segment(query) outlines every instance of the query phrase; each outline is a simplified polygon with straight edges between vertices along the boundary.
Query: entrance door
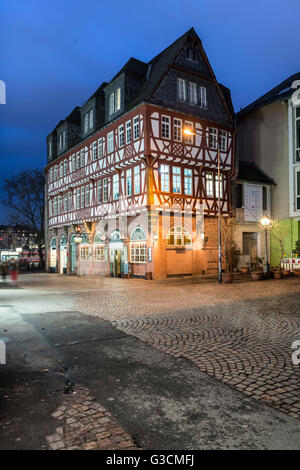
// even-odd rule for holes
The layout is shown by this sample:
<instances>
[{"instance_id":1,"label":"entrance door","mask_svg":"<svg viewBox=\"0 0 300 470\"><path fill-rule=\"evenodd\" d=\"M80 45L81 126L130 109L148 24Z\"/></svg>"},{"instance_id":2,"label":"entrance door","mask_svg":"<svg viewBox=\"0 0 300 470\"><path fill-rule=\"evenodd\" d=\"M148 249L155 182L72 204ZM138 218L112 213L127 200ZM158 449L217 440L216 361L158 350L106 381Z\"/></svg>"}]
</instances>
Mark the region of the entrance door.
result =
<instances>
[{"instance_id":1,"label":"entrance door","mask_svg":"<svg viewBox=\"0 0 300 470\"><path fill-rule=\"evenodd\" d=\"M257 254L257 232L243 232L243 254L246 255L250 255L250 259L251 265L255 263L256 262Z\"/></svg>"},{"instance_id":2,"label":"entrance door","mask_svg":"<svg viewBox=\"0 0 300 470\"><path fill-rule=\"evenodd\" d=\"M121 277L121 250L115 250L111 249L110 252L110 272L112 277Z\"/></svg>"},{"instance_id":3,"label":"entrance door","mask_svg":"<svg viewBox=\"0 0 300 470\"><path fill-rule=\"evenodd\" d=\"M77 263L76 254L76 245L74 240L74 236L72 236L70 243L70 269L71 273L74 272Z\"/></svg>"}]
</instances>

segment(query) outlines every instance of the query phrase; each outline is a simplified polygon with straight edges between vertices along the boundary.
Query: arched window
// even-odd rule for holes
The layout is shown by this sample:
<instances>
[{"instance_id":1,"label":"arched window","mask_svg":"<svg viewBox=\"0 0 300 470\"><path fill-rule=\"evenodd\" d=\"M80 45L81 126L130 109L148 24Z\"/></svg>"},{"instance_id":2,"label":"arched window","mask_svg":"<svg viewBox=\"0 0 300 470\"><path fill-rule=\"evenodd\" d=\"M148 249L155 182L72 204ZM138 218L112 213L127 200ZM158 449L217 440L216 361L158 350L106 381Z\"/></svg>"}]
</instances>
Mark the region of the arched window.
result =
<instances>
[{"instance_id":1,"label":"arched window","mask_svg":"<svg viewBox=\"0 0 300 470\"><path fill-rule=\"evenodd\" d=\"M103 233L101 232L97 232L94 237L94 243L104 243L105 238L104 237Z\"/></svg>"},{"instance_id":2,"label":"arched window","mask_svg":"<svg viewBox=\"0 0 300 470\"><path fill-rule=\"evenodd\" d=\"M120 240L121 238L119 230L116 230L112 232L111 236L111 240Z\"/></svg>"},{"instance_id":3,"label":"arched window","mask_svg":"<svg viewBox=\"0 0 300 470\"><path fill-rule=\"evenodd\" d=\"M176 226L172 228L171 228L168 234L167 239L167 246L190 246L192 243L191 237L189 233L184 227L180 226Z\"/></svg>"},{"instance_id":4,"label":"arched window","mask_svg":"<svg viewBox=\"0 0 300 470\"><path fill-rule=\"evenodd\" d=\"M52 248L56 248L56 238L52 238L50 243L50 247Z\"/></svg>"},{"instance_id":5,"label":"arched window","mask_svg":"<svg viewBox=\"0 0 300 470\"><path fill-rule=\"evenodd\" d=\"M140 227L136 227L133 231L130 238L131 241L142 240L146 240L146 236L144 230Z\"/></svg>"},{"instance_id":6,"label":"arched window","mask_svg":"<svg viewBox=\"0 0 300 470\"><path fill-rule=\"evenodd\" d=\"M89 261L91 258L91 249L89 243L89 238L87 233L83 233L80 235L82 240L80 245L80 257L81 261Z\"/></svg>"},{"instance_id":7,"label":"arched window","mask_svg":"<svg viewBox=\"0 0 300 470\"><path fill-rule=\"evenodd\" d=\"M147 262L147 258L146 237L144 230L140 227L136 227L133 231L130 238L130 259L132 263L145 263Z\"/></svg>"},{"instance_id":8,"label":"arched window","mask_svg":"<svg viewBox=\"0 0 300 470\"><path fill-rule=\"evenodd\" d=\"M97 232L94 238L94 244L93 249L94 261L103 261L101 262L107 261L107 248L104 243L105 243L105 238L102 232Z\"/></svg>"},{"instance_id":9,"label":"arched window","mask_svg":"<svg viewBox=\"0 0 300 470\"><path fill-rule=\"evenodd\" d=\"M67 238L66 236L62 236L60 242L60 246L66 246L67 244Z\"/></svg>"}]
</instances>

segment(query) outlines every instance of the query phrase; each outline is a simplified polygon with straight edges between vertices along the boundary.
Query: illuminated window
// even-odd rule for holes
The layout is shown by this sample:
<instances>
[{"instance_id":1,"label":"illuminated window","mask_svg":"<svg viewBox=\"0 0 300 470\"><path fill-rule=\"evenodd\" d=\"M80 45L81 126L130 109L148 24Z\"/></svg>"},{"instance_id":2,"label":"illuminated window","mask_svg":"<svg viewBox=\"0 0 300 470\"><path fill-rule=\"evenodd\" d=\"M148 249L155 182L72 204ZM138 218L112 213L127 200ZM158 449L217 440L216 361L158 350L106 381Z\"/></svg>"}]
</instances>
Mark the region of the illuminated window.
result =
<instances>
[{"instance_id":1,"label":"illuminated window","mask_svg":"<svg viewBox=\"0 0 300 470\"><path fill-rule=\"evenodd\" d=\"M173 136L175 141L180 142L182 141L182 120L180 119L174 118L173 123Z\"/></svg>"},{"instance_id":2,"label":"illuminated window","mask_svg":"<svg viewBox=\"0 0 300 470\"><path fill-rule=\"evenodd\" d=\"M139 165L135 167L134 168L134 193L136 194L140 193L140 167Z\"/></svg>"},{"instance_id":3,"label":"illuminated window","mask_svg":"<svg viewBox=\"0 0 300 470\"><path fill-rule=\"evenodd\" d=\"M185 167L184 172L184 193L187 195L192 195L192 169L186 169Z\"/></svg>"},{"instance_id":4,"label":"illuminated window","mask_svg":"<svg viewBox=\"0 0 300 470\"><path fill-rule=\"evenodd\" d=\"M113 199L118 199L119 197L119 174L114 174L113 177Z\"/></svg>"},{"instance_id":5,"label":"illuminated window","mask_svg":"<svg viewBox=\"0 0 300 470\"><path fill-rule=\"evenodd\" d=\"M104 262L108 260L107 253L107 248L103 245L95 245L94 248L94 260L100 262Z\"/></svg>"},{"instance_id":6,"label":"illuminated window","mask_svg":"<svg viewBox=\"0 0 300 470\"><path fill-rule=\"evenodd\" d=\"M132 169L128 169L126 173L126 190L127 196L131 196L132 194Z\"/></svg>"},{"instance_id":7,"label":"illuminated window","mask_svg":"<svg viewBox=\"0 0 300 470\"><path fill-rule=\"evenodd\" d=\"M192 133L189 135L185 135L185 143L188 144L193 145L193 131L194 133L193 127L193 123L188 121L185 121L185 129L190 131Z\"/></svg>"},{"instance_id":8,"label":"illuminated window","mask_svg":"<svg viewBox=\"0 0 300 470\"><path fill-rule=\"evenodd\" d=\"M219 196L219 189L218 176L216 173L215 178L215 190L216 198L218 198ZM220 175L220 198L224 197L223 196L223 179L222 175Z\"/></svg>"},{"instance_id":9,"label":"illuminated window","mask_svg":"<svg viewBox=\"0 0 300 470\"><path fill-rule=\"evenodd\" d=\"M161 165L160 168L160 175L161 191L168 192L169 192L170 188L169 173L169 165Z\"/></svg>"},{"instance_id":10,"label":"illuminated window","mask_svg":"<svg viewBox=\"0 0 300 470\"><path fill-rule=\"evenodd\" d=\"M133 231L130 238L130 259L132 263L146 263L147 261L146 235L143 229L139 227L136 227Z\"/></svg>"},{"instance_id":11,"label":"illuminated window","mask_svg":"<svg viewBox=\"0 0 300 470\"><path fill-rule=\"evenodd\" d=\"M172 173L173 179L172 177L173 187L173 193L181 193L181 168L179 167L173 167L172 169Z\"/></svg>"},{"instance_id":12,"label":"illuminated window","mask_svg":"<svg viewBox=\"0 0 300 470\"><path fill-rule=\"evenodd\" d=\"M111 115L115 113L121 109L121 88L119 88L110 94L109 99L109 115Z\"/></svg>"},{"instance_id":13,"label":"illuminated window","mask_svg":"<svg viewBox=\"0 0 300 470\"><path fill-rule=\"evenodd\" d=\"M189 233L184 227L180 226L176 226L172 228L171 228L168 234L166 242L167 246L178 246L182 247L187 246L191 246L192 243L190 234Z\"/></svg>"},{"instance_id":14,"label":"illuminated window","mask_svg":"<svg viewBox=\"0 0 300 470\"><path fill-rule=\"evenodd\" d=\"M207 197L213 197L213 173L211 172L207 172L205 177L206 183L206 193Z\"/></svg>"},{"instance_id":15,"label":"illuminated window","mask_svg":"<svg viewBox=\"0 0 300 470\"><path fill-rule=\"evenodd\" d=\"M90 253L90 249L89 245L83 245L81 246L80 247L80 259L83 261L87 261L91 259Z\"/></svg>"}]
</instances>

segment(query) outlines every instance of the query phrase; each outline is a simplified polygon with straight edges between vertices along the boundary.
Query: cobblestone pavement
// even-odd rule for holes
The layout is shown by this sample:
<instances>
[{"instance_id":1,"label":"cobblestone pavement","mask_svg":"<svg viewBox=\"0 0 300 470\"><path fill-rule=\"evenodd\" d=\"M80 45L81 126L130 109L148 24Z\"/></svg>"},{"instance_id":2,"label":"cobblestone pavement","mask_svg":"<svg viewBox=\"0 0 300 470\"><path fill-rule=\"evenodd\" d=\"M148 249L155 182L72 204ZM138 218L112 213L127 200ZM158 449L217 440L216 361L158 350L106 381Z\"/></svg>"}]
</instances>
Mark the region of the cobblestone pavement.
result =
<instances>
[{"instance_id":1,"label":"cobblestone pavement","mask_svg":"<svg viewBox=\"0 0 300 470\"><path fill-rule=\"evenodd\" d=\"M77 385L73 393L66 395L64 403L51 415L59 421L59 426L56 428L55 433L46 437L49 450L139 450L135 446L130 437L119 425L112 417L110 413L96 401L87 388Z\"/></svg>"},{"instance_id":2,"label":"cobblestone pavement","mask_svg":"<svg viewBox=\"0 0 300 470\"><path fill-rule=\"evenodd\" d=\"M118 329L134 336L160 350L175 357L183 357L192 361L204 372L254 398L261 400L295 418L300 418L300 366L291 364L292 342L300 338L300 279L291 278L287 280L255 282L227 285L177 285L154 283L133 286L114 284L114 289L106 285L97 294L91 293L85 295L77 304L81 311L111 320Z\"/></svg>"}]
</instances>

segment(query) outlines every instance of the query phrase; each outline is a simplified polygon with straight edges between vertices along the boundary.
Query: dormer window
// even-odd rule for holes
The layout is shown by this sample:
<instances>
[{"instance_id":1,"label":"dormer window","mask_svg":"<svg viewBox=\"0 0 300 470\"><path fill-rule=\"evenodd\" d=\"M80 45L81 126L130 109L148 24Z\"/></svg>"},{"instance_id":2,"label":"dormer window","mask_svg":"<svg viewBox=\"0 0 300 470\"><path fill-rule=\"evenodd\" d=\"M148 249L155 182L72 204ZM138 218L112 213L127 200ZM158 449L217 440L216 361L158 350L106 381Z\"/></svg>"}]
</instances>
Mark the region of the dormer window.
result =
<instances>
[{"instance_id":1,"label":"dormer window","mask_svg":"<svg viewBox=\"0 0 300 470\"><path fill-rule=\"evenodd\" d=\"M295 130L296 150L296 154L295 158L296 162L300 162L300 106L295 109Z\"/></svg>"},{"instance_id":2,"label":"dormer window","mask_svg":"<svg viewBox=\"0 0 300 470\"><path fill-rule=\"evenodd\" d=\"M49 158L52 158L52 141L49 141Z\"/></svg>"},{"instance_id":3,"label":"dormer window","mask_svg":"<svg viewBox=\"0 0 300 470\"><path fill-rule=\"evenodd\" d=\"M94 109L91 109L91 110L86 113L85 112L84 119L84 133L87 133L88 131L93 129L94 125Z\"/></svg>"},{"instance_id":4,"label":"dormer window","mask_svg":"<svg viewBox=\"0 0 300 470\"><path fill-rule=\"evenodd\" d=\"M187 59L191 60L196 61L196 58L195 47L191 46L188 46L187 49Z\"/></svg>"},{"instance_id":5,"label":"dormer window","mask_svg":"<svg viewBox=\"0 0 300 470\"><path fill-rule=\"evenodd\" d=\"M112 92L109 96L109 113L110 117L112 115L121 109L121 88L117 88L116 90Z\"/></svg>"}]
</instances>

